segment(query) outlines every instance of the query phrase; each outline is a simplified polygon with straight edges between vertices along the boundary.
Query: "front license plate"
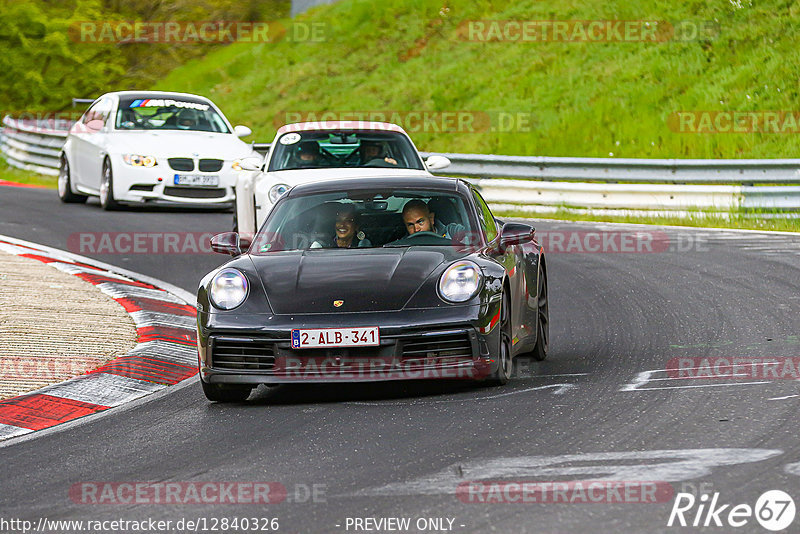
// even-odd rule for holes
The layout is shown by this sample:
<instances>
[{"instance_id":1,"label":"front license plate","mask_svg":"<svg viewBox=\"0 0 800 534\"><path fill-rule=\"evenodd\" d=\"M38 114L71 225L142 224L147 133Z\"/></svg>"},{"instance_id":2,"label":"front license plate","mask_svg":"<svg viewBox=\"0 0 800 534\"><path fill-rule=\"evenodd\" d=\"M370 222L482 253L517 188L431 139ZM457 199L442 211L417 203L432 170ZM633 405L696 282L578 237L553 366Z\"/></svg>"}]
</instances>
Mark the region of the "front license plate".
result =
<instances>
[{"instance_id":1,"label":"front license plate","mask_svg":"<svg viewBox=\"0 0 800 534\"><path fill-rule=\"evenodd\" d=\"M219 176L213 175L190 175L174 174L174 185L193 186L199 186L214 187L219 185Z\"/></svg>"},{"instance_id":2,"label":"front license plate","mask_svg":"<svg viewBox=\"0 0 800 534\"><path fill-rule=\"evenodd\" d=\"M313 348L346 347L376 346L380 344L379 327L358 327L354 328L301 329L292 329L291 344L293 349Z\"/></svg>"}]
</instances>

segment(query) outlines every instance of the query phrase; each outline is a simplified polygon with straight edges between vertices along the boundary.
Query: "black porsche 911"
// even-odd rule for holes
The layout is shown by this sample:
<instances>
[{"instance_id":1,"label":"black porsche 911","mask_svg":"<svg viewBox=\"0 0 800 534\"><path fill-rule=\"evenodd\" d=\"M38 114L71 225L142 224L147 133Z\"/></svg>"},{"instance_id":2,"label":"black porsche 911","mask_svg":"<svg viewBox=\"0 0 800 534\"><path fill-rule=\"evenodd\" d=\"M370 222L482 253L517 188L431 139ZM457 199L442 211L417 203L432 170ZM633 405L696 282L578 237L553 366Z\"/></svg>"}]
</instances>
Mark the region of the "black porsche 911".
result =
<instances>
[{"instance_id":1,"label":"black porsche 911","mask_svg":"<svg viewBox=\"0 0 800 534\"><path fill-rule=\"evenodd\" d=\"M524 354L543 361L548 349L547 271L542 247L534 240L534 229L527 225L496 220L476 189L463 180L412 176L405 178L338 179L295 186L279 200L250 244L234 233L219 234L211 240L213 250L236 256L201 280L198 295L198 342L201 385L208 400L223 402L244 401L259 383L348 382L414 379L466 379L506 384L512 371L512 357Z\"/></svg>"}]
</instances>

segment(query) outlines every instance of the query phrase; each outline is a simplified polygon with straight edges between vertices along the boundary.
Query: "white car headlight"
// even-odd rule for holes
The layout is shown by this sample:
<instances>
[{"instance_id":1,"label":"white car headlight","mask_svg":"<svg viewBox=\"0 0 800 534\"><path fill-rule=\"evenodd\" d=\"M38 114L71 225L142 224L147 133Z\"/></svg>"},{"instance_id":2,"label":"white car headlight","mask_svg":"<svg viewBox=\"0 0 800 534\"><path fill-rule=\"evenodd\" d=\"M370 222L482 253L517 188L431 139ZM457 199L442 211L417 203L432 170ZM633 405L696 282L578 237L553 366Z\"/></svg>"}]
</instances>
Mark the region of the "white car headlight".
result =
<instances>
[{"instance_id":1,"label":"white car headlight","mask_svg":"<svg viewBox=\"0 0 800 534\"><path fill-rule=\"evenodd\" d=\"M460 261L453 264L444 271L440 278L438 287L440 296L446 301L451 302L464 302L475 296L480 289L483 276L479 266L473 262L469 261Z\"/></svg>"},{"instance_id":2,"label":"white car headlight","mask_svg":"<svg viewBox=\"0 0 800 534\"><path fill-rule=\"evenodd\" d=\"M270 200L273 204L284 194L290 189L290 186L285 184L277 184L270 188L268 195Z\"/></svg>"},{"instance_id":3,"label":"white car headlight","mask_svg":"<svg viewBox=\"0 0 800 534\"><path fill-rule=\"evenodd\" d=\"M242 304L246 298L248 293L248 285L246 277L238 270L231 268L227 268L222 270L213 277L210 284L209 292L210 300L214 307L224 310L231 310Z\"/></svg>"},{"instance_id":4,"label":"white car headlight","mask_svg":"<svg viewBox=\"0 0 800 534\"><path fill-rule=\"evenodd\" d=\"M133 154L123 154L123 161L127 164L133 166L154 167L157 163L155 156Z\"/></svg>"}]
</instances>

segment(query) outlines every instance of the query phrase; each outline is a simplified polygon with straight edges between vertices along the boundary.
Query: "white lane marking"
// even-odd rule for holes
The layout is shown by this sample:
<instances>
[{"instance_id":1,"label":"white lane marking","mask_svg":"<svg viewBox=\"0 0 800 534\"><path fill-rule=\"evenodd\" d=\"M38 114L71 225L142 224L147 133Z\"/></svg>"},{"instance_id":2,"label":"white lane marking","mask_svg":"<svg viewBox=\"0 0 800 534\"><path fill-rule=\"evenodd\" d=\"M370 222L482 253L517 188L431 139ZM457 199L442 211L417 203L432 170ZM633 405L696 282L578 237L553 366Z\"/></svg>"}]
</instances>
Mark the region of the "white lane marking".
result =
<instances>
[{"instance_id":1,"label":"white lane marking","mask_svg":"<svg viewBox=\"0 0 800 534\"><path fill-rule=\"evenodd\" d=\"M654 381L687 380L687 377L677 377L653 378L654 373L667 372L671 370L665 369L658 369L656 370L651 370L638 373L632 382L623 385L618 391L648 391L657 390L688 389L714 387L743 386L771 383L770 381L730 382L710 384L660 387L640 387ZM713 377L707 377L710 379L716 379Z\"/></svg>"},{"instance_id":2,"label":"white lane marking","mask_svg":"<svg viewBox=\"0 0 800 534\"><path fill-rule=\"evenodd\" d=\"M511 478L516 480L525 479L563 480L563 477L581 477L585 480L644 481L676 482L708 476L714 467L759 462L782 454L783 450L719 448L714 449L665 450L647 451L590 453L553 456L532 456L480 459L452 465L434 473L403 482L393 483L357 491L354 495L427 495L454 494L462 482ZM594 465L569 465L569 464L594 462ZM639 464L632 464L632 460L640 460ZM603 463L616 461L621 463L615 464Z\"/></svg>"},{"instance_id":3,"label":"white lane marking","mask_svg":"<svg viewBox=\"0 0 800 534\"><path fill-rule=\"evenodd\" d=\"M789 464L788 464L784 467L784 471L789 474L800 476L800 462Z\"/></svg>"},{"instance_id":4,"label":"white lane marking","mask_svg":"<svg viewBox=\"0 0 800 534\"><path fill-rule=\"evenodd\" d=\"M38 392L44 394L104 406L116 406L163 389L167 386L107 373L91 373L72 380L44 388Z\"/></svg>"},{"instance_id":5,"label":"white lane marking","mask_svg":"<svg viewBox=\"0 0 800 534\"><path fill-rule=\"evenodd\" d=\"M0 423L0 440L3 440L19 436L33 432L33 430L29 429L6 424Z\"/></svg>"},{"instance_id":6,"label":"white lane marking","mask_svg":"<svg viewBox=\"0 0 800 534\"><path fill-rule=\"evenodd\" d=\"M789 396L770 398L766 400L772 401L777 400L784 400L792 398L800 397L800 395L787 395Z\"/></svg>"},{"instance_id":7,"label":"white lane marking","mask_svg":"<svg viewBox=\"0 0 800 534\"><path fill-rule=\"evenodd\" d=\"M571 389L579 387L571 384L553 384L551 385L539 386L497 394L478 397L459 399L435 400L428 400L416 398L407 402L378 402L356 401L348 401L342 404L366 405L373 406L404 405L461 403L486 400L490 400L528 392L555 388L552 394L560 395Z\"/></svg>"}]
</instances>

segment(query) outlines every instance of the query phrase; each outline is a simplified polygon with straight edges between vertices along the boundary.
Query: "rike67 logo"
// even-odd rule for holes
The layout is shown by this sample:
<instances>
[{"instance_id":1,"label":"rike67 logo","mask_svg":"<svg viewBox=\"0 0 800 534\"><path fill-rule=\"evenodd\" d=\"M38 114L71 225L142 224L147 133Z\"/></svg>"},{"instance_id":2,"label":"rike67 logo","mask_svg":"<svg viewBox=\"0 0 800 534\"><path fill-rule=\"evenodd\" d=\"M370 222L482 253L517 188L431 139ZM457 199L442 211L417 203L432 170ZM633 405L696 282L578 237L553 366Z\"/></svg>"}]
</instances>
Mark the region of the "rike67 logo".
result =
<instances>
[{"instance_id":1,"label":"rike67 logo","mask_svg":"<svg viewBox=\"0 0 800 534\"><path fill-rule=\"evenodd\" d=\"M756 500L754 507L744 502L736 505L720 503L718 491L711 496L703 493L698 499L691 493L678 493L668 520L667 526L698 527L728 527L737 528L751 526L746 530L751 533L753 526L753 519L765 529L776 532L787 529L795 520L796 510L793 498L782 490L768 490Z\"/></svg>"}]
</instances>

